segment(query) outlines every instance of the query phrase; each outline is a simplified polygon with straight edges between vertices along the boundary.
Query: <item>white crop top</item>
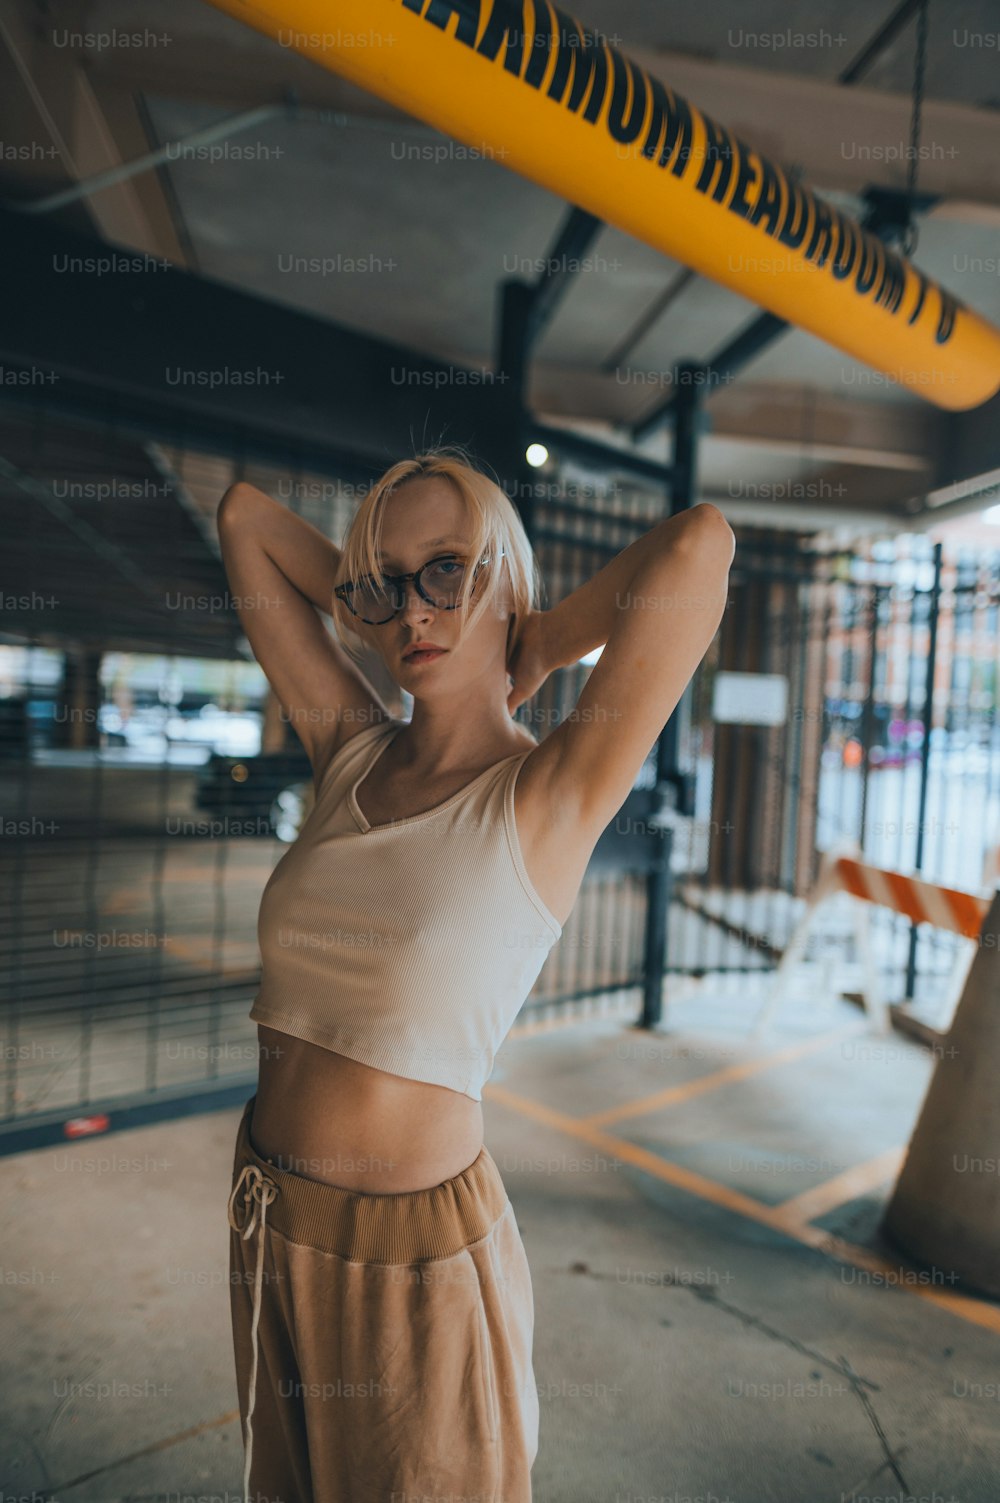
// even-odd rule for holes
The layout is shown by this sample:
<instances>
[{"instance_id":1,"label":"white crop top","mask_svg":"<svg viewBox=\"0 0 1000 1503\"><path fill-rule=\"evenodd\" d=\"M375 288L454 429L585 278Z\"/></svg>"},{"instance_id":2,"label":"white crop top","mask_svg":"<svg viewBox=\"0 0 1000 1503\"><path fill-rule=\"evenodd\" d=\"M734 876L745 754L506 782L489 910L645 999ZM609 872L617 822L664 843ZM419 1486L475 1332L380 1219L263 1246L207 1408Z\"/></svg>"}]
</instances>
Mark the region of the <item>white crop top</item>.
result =
<instances>
[{"instance_id":1,"label":"white crop top","mask_svg":"<svg viewBox=\"0 0 1000 1503\"><path fill-rule=\"evenodd\" d=\"M258 924L263 976L249 1015L252 1020L401 1077L445 1086L480 1101L494 1058L563 929L533 886L525 868L513 814L516 775L532 748L499 761L434 809L382 825L370 826L356 801L356 790L391 739L407 722L392 717L354 734L334 755L321 777L314 805L293 844L275 866L262 894Z\"/></svg>"}]
</instances>

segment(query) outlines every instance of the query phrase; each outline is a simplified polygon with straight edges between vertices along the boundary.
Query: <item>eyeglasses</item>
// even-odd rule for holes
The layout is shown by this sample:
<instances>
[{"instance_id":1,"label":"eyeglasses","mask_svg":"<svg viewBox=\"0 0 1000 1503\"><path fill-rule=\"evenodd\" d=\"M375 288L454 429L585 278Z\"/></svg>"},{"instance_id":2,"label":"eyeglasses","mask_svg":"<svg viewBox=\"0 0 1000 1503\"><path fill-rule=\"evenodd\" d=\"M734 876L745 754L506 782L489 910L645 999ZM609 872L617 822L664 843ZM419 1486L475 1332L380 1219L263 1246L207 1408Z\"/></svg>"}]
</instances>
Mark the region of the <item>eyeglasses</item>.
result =
<instances>
[{"instance_id":1,"label":"eyeglasses","mask_svg":"<svg viewBox=\"0 0 1000 1503\"><path fill-rule=\"evenodd\" d=\"M336 587L334 593L357 617L369 624L385 624L396 616L406 603L405 582L412 580L419 595L436 609L451 610L461 604L468 568L465 561L454 555L443 555L430 560L411 574L368 576L359 581L349 581ZM491 560L487 553L479 561L472 572L470 594L474 589L480 569ZM503 557L506 551L501 549L498 557Z\"/></svg>"}]
</instances>

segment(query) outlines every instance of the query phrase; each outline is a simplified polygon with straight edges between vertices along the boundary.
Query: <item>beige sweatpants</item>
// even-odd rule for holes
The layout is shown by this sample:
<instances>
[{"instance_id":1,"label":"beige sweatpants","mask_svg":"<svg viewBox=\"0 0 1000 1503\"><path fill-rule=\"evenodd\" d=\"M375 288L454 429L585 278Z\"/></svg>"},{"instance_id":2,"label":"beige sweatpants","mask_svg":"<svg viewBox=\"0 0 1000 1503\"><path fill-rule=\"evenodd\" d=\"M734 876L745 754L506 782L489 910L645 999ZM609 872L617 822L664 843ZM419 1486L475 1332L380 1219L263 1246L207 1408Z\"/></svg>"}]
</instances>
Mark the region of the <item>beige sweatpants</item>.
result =
<instances>
[{"instance_id":1,"label":"beige sweatpants","mask_svg":"<svg viewBox=\"0 0 1000 1503\"><path fill-rule=\"evenodd\" d=\"M279 1168L257 1153L250 1142L251 1096L239 1125L229 1206L231 1307L238 1394L245 1442L244 1495L261 1503L531 1503L530 1470L537 1451L539 1408L532 1363L534 1309L529 1268L515 1215L494 1160L485 1148L464 1172L428 1190L371 1194L344 1189Z\"/></svg>"}]
</instances>

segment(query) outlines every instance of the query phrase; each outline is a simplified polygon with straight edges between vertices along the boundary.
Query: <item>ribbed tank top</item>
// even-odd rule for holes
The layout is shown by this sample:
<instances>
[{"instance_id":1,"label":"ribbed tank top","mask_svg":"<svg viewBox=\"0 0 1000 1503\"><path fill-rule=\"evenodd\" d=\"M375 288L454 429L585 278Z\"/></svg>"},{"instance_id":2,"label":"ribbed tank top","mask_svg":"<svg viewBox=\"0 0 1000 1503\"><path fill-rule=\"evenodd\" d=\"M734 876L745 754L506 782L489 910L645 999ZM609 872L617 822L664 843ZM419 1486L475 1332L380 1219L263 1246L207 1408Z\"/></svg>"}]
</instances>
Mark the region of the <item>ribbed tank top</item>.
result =
<instances>
[{"instance_id":1,"label":"ribbed tank top","mask_svg":"<svg viewBox=\"0 0 1000 1503\"><path fill-rule=\"evenodd\" d=\"M296 839L272 871L261 898L257 932L262 962L261 983L249 1015L252 1020L398 1076L451 1088L479 1102L499 1048L563 929L533 886L525 867L513 813L516 776L532 748L497 762L436 808L382 825L370 826L357 802L356 791L387 744L407 722L392 717L354 734L335 754L322 775L313 806Z\"/></svg>"}]
</instances>

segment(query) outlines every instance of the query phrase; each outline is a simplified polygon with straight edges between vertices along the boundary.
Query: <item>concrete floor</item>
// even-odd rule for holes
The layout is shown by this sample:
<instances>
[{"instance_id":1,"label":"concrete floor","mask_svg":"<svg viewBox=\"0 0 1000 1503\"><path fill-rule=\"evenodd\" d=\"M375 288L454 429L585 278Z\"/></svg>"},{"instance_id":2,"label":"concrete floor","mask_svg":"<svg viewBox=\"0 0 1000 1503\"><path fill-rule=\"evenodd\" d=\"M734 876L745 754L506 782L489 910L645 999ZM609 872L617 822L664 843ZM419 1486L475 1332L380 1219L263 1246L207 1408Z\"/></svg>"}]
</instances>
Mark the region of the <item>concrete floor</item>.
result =
<instances>
[{"instance_id":1,"label":"concrete floor","mask_svg":"<svg viewBox=\"0 0 1000 1503\"><path fill-rule=\"evenodd\" d=\"M508 1039L484 1099L487 1140L513 1200L532 1269L536 1308L534 1365L541 1406L541 1445L532 1476L535 1503L899 1503L996 1503L1000 1495L1000 1305L902 1262L877 1229L934 1064L931 1054L897 1034L877 1040L851 1003L801 996L755 1040L746 1036L756 1002L702 987L671 995L666 1026L651 1036L609 1019ZM229 1332L226 1205L237 1111L225 1111L0 1161L6 1235L0 1298L6 1335L0 1427L0 1497L69 1503L238 1502L243 1463Z\"/></svg>"}]
</instances>

